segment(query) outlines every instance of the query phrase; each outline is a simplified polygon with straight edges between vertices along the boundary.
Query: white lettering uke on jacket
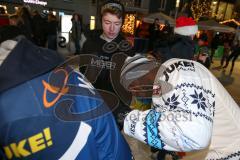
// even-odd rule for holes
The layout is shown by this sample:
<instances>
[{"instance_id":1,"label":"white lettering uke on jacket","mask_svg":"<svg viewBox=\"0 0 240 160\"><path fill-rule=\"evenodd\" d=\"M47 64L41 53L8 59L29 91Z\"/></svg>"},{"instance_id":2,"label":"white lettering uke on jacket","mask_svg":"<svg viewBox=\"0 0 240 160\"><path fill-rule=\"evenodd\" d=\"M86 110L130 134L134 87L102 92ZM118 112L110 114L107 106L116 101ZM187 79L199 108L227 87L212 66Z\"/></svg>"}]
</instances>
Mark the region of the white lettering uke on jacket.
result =
<instances>
[{"instance_id":1,"label":"white lettering uke on jacket","mask_svg":"<svg viewBox=\"0 0 240 160\"><path fill-rule=\"evenodd\" d=\"M152 109L145 111L132 110L125 119L124 124L124 132L128 135L137 139L151 146L169 151L186 152L181 158L181 160L240 160L240 108L219 81L204 66L197 62L183 59L172 59L162 64L156 76L153 89L154 90Z\"/></svg>"}]
</instances>

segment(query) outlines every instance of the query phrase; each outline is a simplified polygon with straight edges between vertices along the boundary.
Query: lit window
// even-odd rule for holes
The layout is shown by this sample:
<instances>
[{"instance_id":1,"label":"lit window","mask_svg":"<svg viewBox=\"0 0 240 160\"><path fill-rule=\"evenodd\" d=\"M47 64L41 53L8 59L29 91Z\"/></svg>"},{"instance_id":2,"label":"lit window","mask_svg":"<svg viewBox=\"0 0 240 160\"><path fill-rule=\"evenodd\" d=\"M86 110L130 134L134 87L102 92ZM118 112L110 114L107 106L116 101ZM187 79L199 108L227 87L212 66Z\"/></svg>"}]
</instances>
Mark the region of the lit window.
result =
<instances>
[{"instance_id":1,"label":"lit window","mask_svg":"<svg viewBox=\"0 0 240 160\"><path fill-rule=\"evenodd\" d=\"M180 2L180 0L176 0L176 8L179 8Z\"/></svg>"},{"instance_id":2,"label":"lit window","mask_svg":"<svg viewBox=\"0 0 240 160\"><path fill-rule=\"evenodd\" d=\"M218 10L217 15L217 19L224 19L224 16L226 11L227 3L225 2L221 2L220 1Z\"/></svg>"},{"instance_id":3,"label":"lit window","mask_svg":"<svg viewBox=\"0 0 240 160\"><path fill-rule=\"evenodd\" d=\"M221 20L231 19L232 17L232 15L234 11L234 4L226 2L224 2L220 1L219 4L220 5L218 5L214 3L213 2L211 7L212 11L212 16L215 17L216 15L216 19Z\"/></svg>"},{"instance_id":4,"label":"lit window","mask_svg":"<svg viewBox=\"0 0 240 160\"><path fill-rule=\"evenodd\" d=\"M72 20L71 22L72 15L63 15L65 16L61 16L61 31L67 33L69 33L72 27Z\"/></svg>"},{"instance_id":5,"label":"lit window","mask_svg":"<svg viewBox=\"0 0 240 160\"><path fill-rule=\"evenodd\" d=\"M64 16L65 15L63 11L62 13L60 10L59 15L60 16Z\"/></svg>"},{"instance_id":6,"label":"lit window","mask_svg":"<svg viewBox=\"0 0 240 160\"><path fill-rule=\"evenodd\" d=\"M234 8L234 5L229 3L227 6L226 10L225 14L226 13L224 18L225 20L233 18L232 17L233 12Z\"/></svg>"},{"instance_id":7,"label":"lit window","mask_svg":"<svg viewBox=\"0 0 240 160\"><path fill-rule=\"evenodd\" d=\"M95 16L91 16L90 19L90 30L94 30L95 28Z\"/></svg>"},{"instance_id":8,"label":"lit window","mask_svg":"<svg viewBox=\"0 0 240 160\"><path fill-rule=\"evenodd\" d=\"M211 5L211 13L212 17L215 17L216 16L217 8L218 4L217 6L218 2L217 1L213 1Z\"/></svg>"}]
</instances>

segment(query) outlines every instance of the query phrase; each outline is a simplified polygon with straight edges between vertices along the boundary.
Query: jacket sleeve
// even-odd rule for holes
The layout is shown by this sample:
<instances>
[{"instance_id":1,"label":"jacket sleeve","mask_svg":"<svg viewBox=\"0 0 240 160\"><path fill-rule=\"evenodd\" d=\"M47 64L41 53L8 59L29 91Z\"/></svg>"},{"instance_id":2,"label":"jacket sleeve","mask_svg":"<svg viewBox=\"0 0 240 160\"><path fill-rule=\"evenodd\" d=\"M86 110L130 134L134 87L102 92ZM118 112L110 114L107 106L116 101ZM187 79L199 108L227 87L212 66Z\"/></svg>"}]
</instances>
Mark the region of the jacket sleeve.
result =
<instances>
[{"instance_id":1,"label":"jacket sleeve","mask_svg":"<svg viewBox=\"0 0 240 160\"><path fill-rule=\"evenodd\" d=\"M98 146L99 154L99 159L118 160L131 160L132 156L131 151L127 143L124 138L120 132L112 114L108 113L109 114L104 115L96 120L95 123L94 134L95 132L96 145Z\"/></svg>"},{"instance_id":2,"label":"jacket sleeve","mask_svg":"<svg viewBox=\"0 0 240 160\"><path fill-rule=\"evenodd\" d=\"M82 74L78 73L78 79L77 77L78 86L82 89L78 96L79 98L75 100L77 105L73 113L87 113L88 119L84 122L92 127L93 132L94 136L94 141L91 145L96 147L98 151L94 151L94 154L98 154L98 159L117 160L131 160L132 156L131 151L127 143L121 134L116 123L111 111L107 105L104 101L107 95L108 99L111 96L105 92L96 90L85 78Z\"/></svg>"},{"instance_id":3,"label":"jacket sleeve","mask_svg":"<svg viewBox=\"0 0 240 160\"><path fill-rule=\"evenodd\" d=\"M183 122L179 122L173 119L178 117L180 119L180 115L175 115L171 113L160 113L153 109L142 112L137 110L134 110L127 115L124 122L124 132L128 135L137 139L153 147L160 149L172 151L186 152L191 151L204 149L208 146L210 139L210 135L211 131L208 131L206 127L202 124L196 121L193 121L189 123L187 122L189 117L186 116L181 118ZM193 132L195 128L199 128L197 132ZM193 130L190 129L193 128Z\"/></svg>"}]
</instances>

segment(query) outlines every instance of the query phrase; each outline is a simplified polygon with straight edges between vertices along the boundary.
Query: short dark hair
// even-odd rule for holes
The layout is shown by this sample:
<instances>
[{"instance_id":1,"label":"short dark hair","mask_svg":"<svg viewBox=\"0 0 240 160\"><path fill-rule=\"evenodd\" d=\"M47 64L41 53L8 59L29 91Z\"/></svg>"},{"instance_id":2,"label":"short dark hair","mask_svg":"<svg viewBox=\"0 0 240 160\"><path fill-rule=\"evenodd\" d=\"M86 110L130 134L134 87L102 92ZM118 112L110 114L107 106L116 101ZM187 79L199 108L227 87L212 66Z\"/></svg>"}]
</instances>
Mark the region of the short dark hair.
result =
<instances>
[{"instance_id":1,"label":"short dark hair","mask_svg":"<svg viewBox=\"0 0 240 160\"><path fill-rule=\"evenodd\" d=\"M74 21L74 17L77 16L78 18L78 22L79 20L81 23L81 18L80 14L77 13L73 13L71 20L72 21Z\"/></svg>"}]
</instances>

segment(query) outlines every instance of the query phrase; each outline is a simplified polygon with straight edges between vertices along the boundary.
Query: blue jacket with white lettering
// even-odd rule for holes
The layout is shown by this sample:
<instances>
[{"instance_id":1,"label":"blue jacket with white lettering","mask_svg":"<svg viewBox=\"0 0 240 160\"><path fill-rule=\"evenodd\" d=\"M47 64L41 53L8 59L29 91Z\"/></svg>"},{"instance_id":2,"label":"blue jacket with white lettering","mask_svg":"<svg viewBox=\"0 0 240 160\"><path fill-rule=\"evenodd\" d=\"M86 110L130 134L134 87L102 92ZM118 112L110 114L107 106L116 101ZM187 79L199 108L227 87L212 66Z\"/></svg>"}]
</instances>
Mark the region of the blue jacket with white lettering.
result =
<instances>
[{"instance_id":1,"label":"blue jacket with white lettering","mask_svg":"<svg viewBox=\"0 0 240 160\"><path fill-rule=\"evenodd\" d=\"M69 67L58 67L63 61L55 52L42 48L37 47L27 40L21 40L4 61L0 67L0 151L2 156L6 159L33 159L56 160L78 160L82 159L91 160L131 160L132 156L128 145L119 131L112 115L100 95L84 77L83 75L74 71Z\"/></svg>"}]
</instances>

